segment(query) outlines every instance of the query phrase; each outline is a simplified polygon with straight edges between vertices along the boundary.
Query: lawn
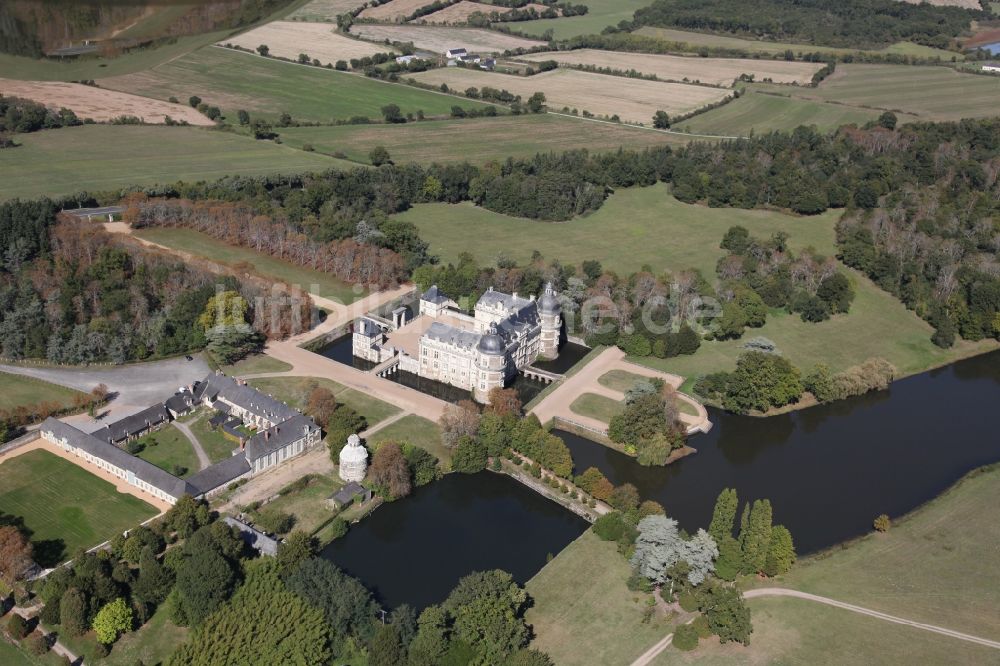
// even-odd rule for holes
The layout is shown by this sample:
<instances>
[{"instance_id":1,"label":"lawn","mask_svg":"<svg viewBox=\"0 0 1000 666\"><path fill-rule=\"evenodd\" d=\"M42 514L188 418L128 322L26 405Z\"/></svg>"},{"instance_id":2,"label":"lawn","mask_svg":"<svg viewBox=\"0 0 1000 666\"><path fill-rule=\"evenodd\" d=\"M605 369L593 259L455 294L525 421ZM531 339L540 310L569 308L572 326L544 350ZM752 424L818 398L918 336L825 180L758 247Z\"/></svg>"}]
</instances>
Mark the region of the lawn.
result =
<instances>
[{"instance_id":1,"label":"lawn","mask_svg":"<svg viewBox=\"0 0 1000 666\"><path fill-rule=\"evenodd\" d=\"M625 584L631 572L629 564L617 551L615 544L602 541L588 530L560 553L525 585L534 603L527 612L526 620L533 628L536 636L531 646L547 653L560 666L603 664L610 666L629 664L670 631L671 627L664 617L646 623L641 621L647 595L630 592Z\"/></svg>"},{"instance_id":2,"label":"lawn","mask_svg":"<svg viewBox=\"0 0 1000 666\"><path fill-rule=\"evenodd\" d=\"M617 401L602 395L591 393L582 393L570 404L570 410L577 414L596 419L605 423L610 423L611 418L624 410L624 402Z\"/></svg>"},{"instance_id":3,"label":"lawn","mask_svg":"<svg viewBox=\"0 0 1000 666\"><path fill-rule=\"evenodd\" d=\"M285 372L292 369L291 365L263 354L256 354L229 365L225 365L221 367L222 371L227 375L232 376L239 376L251 374L275 372Z\"/></svg>"},{"instance_id":4,"label":"lawn","mask_svg":"<svg viewBox=\"0 0 1000 666\"><path fill-rule=\"evenodd\" d=\"M137 456L175 475L175 466L183 467L186 471L178 477L185 478L200 470L198 458L188 438L179 429L169 424L138 439L145 447Z\"/></svg>"},{"instance_id":5,"label":"lawn","mask_svg":"<svg viewBox=\"0 0 1000 666\"><path fill-rule=\"evenodd\" d=\"M224 435L221 427L213 430L209 422L214 414L214 410L206 410L187 425L201 444L206 453L213 464L231 457L238 444Z\"/></svg>"},{"instance_id":6,"label":"lawn","mask_svg":"<svg viewBox=\"0 0 1000 666\"><path fill-rule=\"evenodd\" d=\"M642 364L686 377L693 377L721 370L732 370L746 340L752 337L763 336L775 342L784 356L805 372L818 362L826 363L833 371L840 371L874 356L882 357L894 364L901 375L914 374L977 353L981 353L993 347L990 342L972 343L960 341L951 349L945 351L930 342L933 329L889 294L880 289L859 273L841 266L852 278L857 295L848 314L835 316L825 322L815 323L803 322L799 316L773 310L768 313L767 322L761 329L747 329L742 339L723 341L704 341L696 354L664 359L649 357L632 359Z\"/></svg>"},{"instance_id":7,"label":"lawn","mask_svg":"<svg viewBox=\"0 0 1000 666\"><path fill-rule=\"evenodd\" d=\"M586 0L581 3L588 7L588 13L582 16L517 22L511 25L512 29L530 36L541 37L546 30L552 30L555 39L566 39L580 35L599 34L607 26L617 26L620 21L631 21L636 10L649 5L649 0Z\"/></svg>"},{"instance_id":8,"label":"lawn","mask_svg":"<svg viewBox=\"0 0 1000 666\"><path fill-rule=\"evenodd\" d=\"M917 116L916 120L929 121L947 121L973 117L995 116L1000 92L1000 78L962 73L945 66L896 66L892 65L840 64L835 72L816 88L780 88L767 84L754 84L762 90L786 92L797 98L905 112ZM903 121L914 119L906 116Z\"/></svg>"},{"instance_id":9,"label":"lawn","mask_svg":"<svg viewBox=\"0 0 1000 666\"><path fill-rule=\"evenodd\" d=\"M765 598L749 600L754 630L748 648L735 644L720 645L716 639L703 640L695 651L686 654L670 646L652 663L658 666L675 666L685 664L696 664L700 666L759 664L800 664L838 666L845 664L871 664L908 666L912 664L979 664L996 663L996 650L914 628L901 626L847 611L797 599Z\"/></svg>"},{"instance_id":10,"label":"lawn","mask_svg":"<svg viewBox=\"0 0 1000 666\"><path fill-rule=\"evenodd\" d=\"M0 404L5 409L12 410L22 406L28 407L45 402L54 402L65 408L73 405L74 396L80 394L78 391L30 377L0 372Z\"/></svg>"},{"instance_id":11,"label":"lawn","mask_svg":"<svg viewBox=\"0 0 1000 666\"><path fill-rule=\"evenodd\" d=\"M36 656L32 654L26 649L21 649L7 642L4 638L0 638L0 664L7 666L61 666L64 664L55 653L50 652L42 656ZM4 616L5 621L9 616Z\"/></svg>"},{"instance_id":12,"label":"lawn","mask_svg":"<svg viewBox=\"0 0 1000 666\"><path fill-rule=\"evenodd\" d=\"M716 262L725 254L718 246L727 229L734 225L744 225L754 236L766 238L780 230L788 232L793 251L812 246L827 256L835 252L834 224L841 211L830 211L814 217L799 217L765 210L716 209L682 203L670 195L665 184L650 187L622 189L611 196L600 209L589 215L563 223L544 222L502 215L468 204L419 204L397 217L417 224L422 238L430 242L432 252L441 256L443 262L456 261L460 253L470 251L482 264L492 264L500 251L521 263L528 263L534 250L540 251L546 258L577 265L587 259L599 259L604 268L628 274L648 264L655 272L696 268L709 280L714 279ZM477 242L470 245L469 238L475 238Z\"/></svg>"},{"instance_id":13,"label":"lawn","mask_svg":"<svg viewBox=\"0 0 1000 666\"><path fill-rule=\"evenodd\" d=\"M1000 640L1000 587L994 584L1000 577L1000 523L995 518L996 501L1000 493L1000 465L993 465L971 473L945 493L902 519L895 517L893 527L885 534L874 533L846 546L810 557L796 565L783 579L782 585L912 619L995 640Z\"/></svg>"},{"instance_id":14,"label":"lawn","mask_svg":"<svg viewBox=\"0 0 1000 666\"><path fill-rule=\"evenodd\" d=\"M190 630L185 627L178 627L169 620L169 604L161 604L146 624L136 631L126 633L114 643L109 656L99 659L96 654L97 642L92 631L79 637L60 636L60 640L78 656L83 656L86 664L99 663L105 666L132 666L136 664L165 664L177 647L186 641Z\"/></svg>"},{"instance_id":15,"label":"lawn","mask_svg":"<svg viewBox=\"0 0 1000 666\"><path fill-rule=\"evenodd\" d=\"M84 191L118 190L130 185L171 184L179 180L192 182L217 179L227 175L248 175L309 172L355 165L328 157L220 131L186 127L87 125L76 127L47 130L13 137L20 147L0 151L0 199L66 195Z\"/></svg>"},{"instance_id":16,"label":"lawn","mask_svg":"<svg viewBox=\"0 0 1000 666\"><path fill-rule=\"evenodd\" d=\"M308 400L309 392L316 386L326 388L335 394L338 403L347 405L365 417L370 427L399 412L399 408L357 390L349 388L328 379L308 377L274 377L253 379L248 382L252 386L300 410L304 409Z\"/></svg>"},{"instance_id":17,"label":"lawn","mask_svg":"<svg viewBox=\"0 0 1000 666\"><path fill-rule=\"evenodd\" d=\"M693 48L702 46L740 50L748 54L782 54L790 49L794 54L812 53L835 54L856 53L862 49L839 48L815 45L743 39L737 37L673 29L644 26L635 32L640 35L658 38L669 41L684 43ZM928 47L908 42L900 42L871 52L915 56L927 58L938 57L949 62L953 56L959 60L965 59L962 54Z\"/></svg>"},{"instance_id":18,"label":"lawn","mask_svg":"<svg viewBox=\"0 0 1000 666\"><path fill-rule=\"evenodd\" d=\"M239 109L246 109L252 116L274 120L287 111L296 120L326 123L355 116L381 118L381 107L391 103L397 104L404 114L422 110L429 116L450 114L451 107L456 104L469 108L483 105L472 100L465 100L400 84L393 84L334 70L294 64L218 47L207 47L144 72L98 81L101 86L161 99L175 96L183 101L196 94L206 102L220 107L227 118L235 121Z\"/></svg>"},{"instance_id":19,"label":"lawn","mask_svg":"<svg viewBox=\"0 0 1000 666\"><path fill-rule=\"evenodd\" d=\"M34 450L4 461L0 466L0 512L23 519L25 527L31 532L31 539L35 546L36 558L42 566L51 566L72 555L77 549L92 547L158 514L153 507L137 497L117 492L113 485L86 470L45 450Z\"/></svg>"},{"instance_id":20,"label":"lawn","mask_svg":"<svg viewBox=\"0 0 1000 666\"><path fill-rule=\"evenodd\" d=\"M742 97L718 108L697 115L677 125L675 129L695 133L740 135L759 134L774 130L789 130L802 125L814 125L821 131L831 131L845 124L861 125L880 116L879 111L841 104L790 98L779 94L766 94L751 90ZM915 116L906 116L905 118L915 119Z\"/></svg>"},{"instance_id":21,"label":"lawn","mask_svg":"<svg viewBox=\"0 0 1000 666\"><path fill-rule=\"evenodd\" d=\"M442 445L441 430L437 423L413 414L406 416L378 431L370 438L369 443L375 448L385 441L405 442L424 449L431 453L440 460L443 471L450 470L451 451Z\"/></svg>"},{"instance_id":22,"label":"lawn","mask_svg":"<svg viewBox=\"0 0 1000 666\"><path fill-rule=\"evenodd\" d=\"M327 273L300 266L241 246L231 245L195 230L183 228L149 227L134 231L137 237L209 260L230 265L250 264L254 272L299 287L307 292L343 303L348 304L364 296L366 292L362 287L346 283Z\"/></svg>"},{"instance_id":23,"label":"lawn","mask_svg":"<svg viewBox=\"0 0 1000 666\"><path fill-rule=\"evenodd\" d=\"M468 161L481 164L493 160L501 161L509 157L529 158L540 152L559 152L572 149L585 148L593 152L615 151L619 148L636 149L658 145L680 145L689 141L686 137L617 124L591 122L553 114L541 114L472 119L430 121L392 125L353 125L288 128L280 133L288 146L299 147L309 143L319 153L344 155L351 160L368 164L370 151L377 146L387 147L393 160L398 163L411 162L423 163Z\"/></svg>"},{"instance_id":24,"label":"lawn","mask_svg":"<svg viewBox=\"0 0 1000 666\"><path fill-rule=\"evenodd\" d=\"M333 515L333 510L326 504L325 500L344 485L339 479L332 476L314 475L306 487L300 490L292 491L265 505L262 510L274 510L284 512L296 517L294 529L313 533L329 521Z\"/></svg>"},{"instance_id":25,"label":"lawn","mask_svg":"<svg viewBox=\"0 0 1000 666\"><path fill-rule=\"evenodd\" d=\"M624 393L634 387L636 383L647 379L646 377L623 370L619 369L614 369L607 372L598 378L598 383L610 389Z\"/></svg>"}]
</instances>

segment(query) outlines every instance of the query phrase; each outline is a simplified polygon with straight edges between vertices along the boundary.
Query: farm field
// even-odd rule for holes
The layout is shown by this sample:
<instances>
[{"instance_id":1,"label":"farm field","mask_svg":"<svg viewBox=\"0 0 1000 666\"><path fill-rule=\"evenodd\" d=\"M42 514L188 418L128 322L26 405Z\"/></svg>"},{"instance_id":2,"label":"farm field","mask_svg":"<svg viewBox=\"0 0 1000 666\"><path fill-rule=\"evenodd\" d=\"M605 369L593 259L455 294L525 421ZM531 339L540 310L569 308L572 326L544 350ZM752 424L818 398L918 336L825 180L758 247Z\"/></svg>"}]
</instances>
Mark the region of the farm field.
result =
<instances>
[{"instance_id":1,"label":"farm field","mask_svg":"<svg viewBox=\"0 0 1000 666\"><path fill-rule=\"evenodd\" d=\"M551 29L555 39L566 39L580 35L598 34L607 26L617 26L620 21L631 21L635 11L650 4L648 0L584 0L581 4L585 4L589 9L588 13L582 16L563 17L552 19L541 19L514 23L510 26L519 32L540 37L546 31Z\"/></svg>"},{"instance_id":2,"label":"farm field","mask_svg":"<svg viewBox=\"0 0 1000 666\"><path fill-rule=\"evenodd\" d=\"M822 63L796 62L777 60L706 58L684 56L658 55L584 49L567 51L538 53L522 56L518 59L538 62L548 60L571 65L591 65L626 71L635 70L644 74L655 75L661 80L688 81L729 86L743 74L753 74L758 82L767 78L776 83L809 83L814 73L822 67Z\"/></svg>"},{"instance_id":3,"label":"farm field","mask_svg":"<svg viewBox=\"0 0 1000 666\"><path fill-rule=\"evenodd\" d=\"M316 295L348 304L365 295L364 291L355 292L354 286L337 279L330 274L304 267L243 247L231 245L194 230L185 228L150 227L134 230L136 237L205 259L231 265L250 264L256 272L291 285L298 285L308 293L313 285L317 285Z\"/></svg>"},{"instance_id":4,"label":"farm field","mask_svg":"<svg viewBox=\"0 0 1000 666\"><path fill-rule=\"evenodd\" d=\"M99 81L102 86L153 97L165 98L172 95L184 100L197 94L207 103L219 106L227 118L234 122L238 109L246 109L252 116L273 120L286 111L293 119L325 123L357 116L380 118L382 106L395 102L404 113L422 110L428 115L449 115L451 107L457 103L467 108L481 105L473 100L458 101L452 97L407 86L379 81L348 73L279 61L220 47L209 47L145 72Z\"/></svg>"},{"instance_id":5,"label":"farm field","mask_svg":"<svg viewBox=\"0 0 1000 666\"><path fill-rule=\"evenodd\" d=\"M53 108L69 108L81 119L92 119L99 122L105 122L121 116L135 116L150 124L163 124L167 117L193 125L204 126L213 126L214 122L187 104L177 104L76 83L14 80L10 79L0 79L0 95L26 98Z\"/></svg>"},{"instance_id":6,"label":"farm field","mask_svg":"<svg viewBox=\"0 0 1000 666\"><path fill-rule=\"evenodd\" d=\"M394 25L355 24L351 29L351 33L372 41L381 42L387 39L391 42L412 42L416 48L442 54L450 48L465 47L469 52L490 53L500 53L504 51L519 48L530 48L544 45L544 42L514 36L482 29L446 27L440 26Z\"/></svg>"},{"instance_id":7,"label":"farm field","mask_svg":"<svg viewBox=\"0 0 1000 666\"><path fill-rule=\"evenodd\" d=\"M794 90L790 93L797 98L824 101L835 101L845 104L913 113L922 121L945 121L971 117L983 117L995 115L997 111L997 101L1000 97L1000 78L960 73L951 68L939 66L914 66L904 67L888 65L849 64L838 66L836 71L816 88ZM761 90L775 90L772 86L760 85Z\"/></svg>"},{"instance_id":8,"label":"farm field","mask_svg":"<svg viewBox=\"0 0 1000 666\"><path fill-rule=\"evenodd\" d=\"M751 337L762 336L774 341L784 356L805 373L817 363L825 363L836 373L876 356L882 357L895 365L900 376L910 375L975 354L997 348L995 342L974 342L960 341L951 349L944 350L931 343L932 328L888 293L883 291L861 274L840 265L853 281L856 297L849 312L818 323L803 322L799 316L771 310L763 327L747 330L743 339L723 341L704 341L696 354L665 359L650 357L632 359L641 364L674 373L690 379L713 372L733 370L747 340Z\"/></svg>"},{"instance_id":9,"label":"farm field","mask_svg":"<svg viewBox=\"0 0 1000 666\"><path fill-rule=\"evenodd\" d=\"M749 53L780 55L789 50L796 54L807 53L838 54L857 52L861 49L848 49L806 44L776 42L761 40L749 40L730 36L647 26L642 26L634 34L687 44L693 47L725 48L745 51ZM953 56L962 61L963 55L954 52L924 46L908 42L900 42L871 52L932 58L937 57L949 62Z\"/></svg>"},{"instance_id":10,"label":"farm field","mask_svg":"<svg viewBox=\"0 0 1000 666\"><path fill-rule=\"evenodd\" d=\"M89 548L157 514L154 508L137 497L117 492L112 484L92 474L85 469L46 450L37 449L0 462L0 512L23 519L25 527L30 530L37 561L44 566L52 566L70 556L79 548Z\"/></svg>"},{"instance_id":11,"label":"farm field","mask_svg":"<svg viewBox=\"0 0 1000 666\"><path fill-rule=\"evenodd\" d=\"M365 0L311 0L288 15L288 20L331 22L335 23L337 16L348 12L364 4Z\"/></svg>"},{"instance_id":12,"label":"farm field","mask_svg":"<svg viewBox=\"0 0 1000 666\"><path fill-rule=\"evenodd\" d=\"M627 274L648 263L655 272L696 268L709 280L714 279L716 262L725 253L718 246L727 229L735 224L745 226L753 235L766 238L780 230L788 233L790 246L795 251L811 245L827 256L835 253L834 224L841 212L832 210L815 217L799 217L763 210L717 209L683 203L671 196L665 184L650 187L622 189L611 195L601 208L590 215L562 223L551 223L507 216L467 204L419 204L396 217L415 223L420 228L420 236L429 242L431 252L440 255L443 262L455 262L461 252L470 251L480 264L491 264L499 251L522 264L527 263L535 249L547 258L577 265L587 259L599 259L605 268ZM470 247L469 238L479 241Z\"/></svg>"},{"instance_id":13,"label":"farm field","mask_svg":"<svg viewBox=\"0 0 1000 666\"><path fill-rule=\"evenodd\" d=\"M566 69L559 69L527 77L511 76L470 69L448 68L428 71L414 75L415 80L434 85L446 84L454 90L486 86L507 90L526 99L539 90L545 93L548 108L555 110L566 108L608 116L617 115L626 122L650 123L655 110L663 110L672 115L686 113L723 99L730 93L719 88L618 77Z\"/></svg>"},{"instance_id":14,"label":"farm field","mask_svg":"<svg viewBox=\"0 0 1000 666\"><path fill-rule=\"evenodd\" d=\"M62 407L68 407L73 405L74 397L78 392L72 389L29 377L1 372L0 374L0 408L7 410L13 410L19 407L28 407L44 402L52 402L57 403Z\"/></svg>"},{"instance_id":15,"label":"farm field","mask_svg":"<svg viewBox=\"0 0 1000 666\"><path fill-rule=\"evenodd\" d=\"M366 19L371 19L383 21L401 21L422 7L432 3L427 0L391 0L380 5L372 7L368 7L359 14L359 18Z\"/></svg>"},{"instance_id":16,"label":"farm field","mask_svg":"<svg viewBox=\"0 0 1000 666\"><path fill-rule=\"evenodd\" d=\"M789 130L802 125L814 125L821 131L831 131L845 124L854 123L860 125L877 118L881 112L848 105L793 98L780 94L769 94L750 90L740 98L732 101L725 105L694 116L677 124L674 128L687 132L710 134L723 133L745 136L752 132L759 134L774 130ZM916 116L900 114L900 122L915 120Z\"/></svg>"},{"instance_id":17,"label":"farm field","mask_svg":"<svg viewBox=\"0 0 1000 666\"><path fill-rule=\"evenodd\" d=\"M57 196L86 191L116 190L128 185L143 185L216 179L226 175L240 174L246 175L317 171L349 164L325 156L307 153L270 142L258 142L247 137L205 129L173 127L87 125L78 127L47 130L13 137L21 147L0 151L0 199L19 197Z\"/></svg>"},{"instance_id":18,"label":"farm field","mask_svg":"<svg viewBox=\"0 0 1000 666\"><path fill-rule=\"evenodd\" d=\"M430 121L401 124L352 125L290 128L282 130L281 135L287 145L297 148L309 143L316 151L328 154L340 153L352 160L368 164L370 150L379 145L387 147L395 163L414 162L426 163L466 161L481 163L513 157L531 157L540 152L586 148L592 152L613 151L620 147L636 149L657 145L682 145L690 141L685 137L615 124L591 122L549 114L539 114L488 118Z\"/></svg>"},{"instance_id":19,"label":"farm field","mask_svg":"<svg viewBox=\"0 0 1000 666\"><path fill-rule=\"evenodd\" d=\"M418 23L453 25L463 25L471 15L477 12L488 14L492 12L502 12L506 9L494 5L462 0L462 1L416 19Z\"/></svg>"},{"instance_id":20,"label":"farm field","mask_svg":"<svg viewBox=\"0 0 1000 666\"><path fill-rule=\"evenodd\" d=\"M302 53L319 60L323 65L334 64L339 60L347 61L388 51L388 47L350 38L335 32L335 25L294 21L276 21L259 27L235 37L229 38L223 41L254 51L261 44L268 45L270 54L295 60Z\"/></svg>"},{"instance_id":21,"label":"farm field","mask_svg":"<svg viewBox=\"0 0 1000 666\"><path fill-rule=\"evenodd\" d=\"M560 666L588 666L594 664L626 666L671 631L673 625L658 617L647 623L641 622L645 605L641 595L629 591L625 584L632 570L627 560L619 554L614 543L602 541L589 529L571 543L529 581L525 587L534 603L526 612L526 621L533 627L535 635L530 647L545 651Z\"/></svg>"}]
</instances>

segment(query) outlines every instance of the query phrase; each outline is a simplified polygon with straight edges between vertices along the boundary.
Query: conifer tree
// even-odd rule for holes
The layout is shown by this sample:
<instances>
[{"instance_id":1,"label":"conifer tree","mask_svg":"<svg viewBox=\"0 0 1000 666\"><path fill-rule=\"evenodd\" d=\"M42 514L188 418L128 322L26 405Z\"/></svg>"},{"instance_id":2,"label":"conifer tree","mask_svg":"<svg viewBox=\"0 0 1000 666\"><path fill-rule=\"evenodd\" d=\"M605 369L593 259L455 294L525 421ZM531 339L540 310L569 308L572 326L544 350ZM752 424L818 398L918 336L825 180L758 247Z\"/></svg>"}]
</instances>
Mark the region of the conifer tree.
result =
<instances>
[{"instance_id":1,"label":"conifer tree","mask_svg":"<svg viewBox=\"0 0 1000 666\"><path fill-rule=\"evenodd\" d=\"M763 571L768 576L776 576L787 572L795 562L796 555L792 538L789 530L782 525L776 525L771 531L771 536L766 561Z\"/></svg>"},{"instance_id":2,"label":"conifer tree","mask_svg":"<svg viewBox=\"0 0 1000 666\"><path fill-rule=\"evenodd\" d=\"M744 565L743 569L744 573L754 573L762 571L766 562L768 550L771 541L772 523L772 509L769 500L755 500L749 512L747 529L744 534L741 530L741 542Z\"/></svg>"},{"instance_id":3,"label":"conifer tree","mask_svg":"<svg viewBox=\"0 0 1000 666\"><path fill-rule=\"evenodd\" d=\"M719 545L726 536L731 536L738 507L738 497L735 489L727 488L721 491L716 502L708 532Z\"/></svg>"}]
</instances>

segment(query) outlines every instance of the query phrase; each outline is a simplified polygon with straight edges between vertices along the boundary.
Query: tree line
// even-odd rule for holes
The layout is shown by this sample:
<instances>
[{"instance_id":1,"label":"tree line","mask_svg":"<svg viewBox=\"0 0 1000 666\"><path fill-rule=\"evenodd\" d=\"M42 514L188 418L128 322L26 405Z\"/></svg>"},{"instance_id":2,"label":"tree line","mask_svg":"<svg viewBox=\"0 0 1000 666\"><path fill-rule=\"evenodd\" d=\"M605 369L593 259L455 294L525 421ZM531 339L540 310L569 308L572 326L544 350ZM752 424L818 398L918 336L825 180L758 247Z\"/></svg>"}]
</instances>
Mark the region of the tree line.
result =
<instances>
[{"instance_id":1,"label":"tree line","mask_svg":"<svg viewBox=\"0 0 1000 666\"><path fill-rule=\"evenodd\" d=\"M989 18L987 12L950 6L902 3L891 0L846 0L834 4L821 0L654 0L651 5L635 11L633 26L668 27L733 34L750 38L798 42L835 47L878 48L903 40L938 48L950 48L953 40L968 29L972 20Z\"/></svg>"}]
</instances>

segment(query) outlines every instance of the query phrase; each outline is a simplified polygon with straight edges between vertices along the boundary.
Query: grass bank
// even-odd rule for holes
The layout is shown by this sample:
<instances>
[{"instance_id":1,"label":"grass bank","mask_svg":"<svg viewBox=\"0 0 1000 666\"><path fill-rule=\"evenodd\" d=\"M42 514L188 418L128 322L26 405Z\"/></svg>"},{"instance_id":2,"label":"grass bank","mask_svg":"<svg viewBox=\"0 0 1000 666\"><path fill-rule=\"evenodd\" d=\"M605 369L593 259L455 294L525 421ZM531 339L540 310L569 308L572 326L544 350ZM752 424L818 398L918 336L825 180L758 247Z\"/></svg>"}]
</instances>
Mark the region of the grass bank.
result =
<instances>
[{"instance_id":1,"label":"grass bank","mask_svg":"<svg viewBox=\"0 0 1000 666\"><path fill-rule=\"evenodd\" d=\"M13 410L19 407L27 407L46 402L58 403L62 408L71 407L74 403L74 396L83 394L75 390L30 377L0 372L0 406L7 410Z\"/></svg>"}]
</instances>

